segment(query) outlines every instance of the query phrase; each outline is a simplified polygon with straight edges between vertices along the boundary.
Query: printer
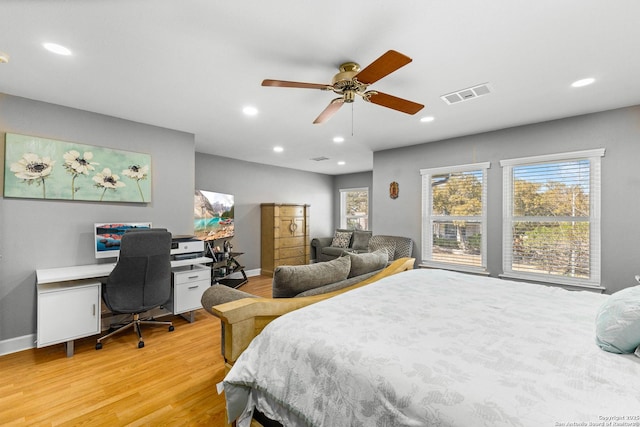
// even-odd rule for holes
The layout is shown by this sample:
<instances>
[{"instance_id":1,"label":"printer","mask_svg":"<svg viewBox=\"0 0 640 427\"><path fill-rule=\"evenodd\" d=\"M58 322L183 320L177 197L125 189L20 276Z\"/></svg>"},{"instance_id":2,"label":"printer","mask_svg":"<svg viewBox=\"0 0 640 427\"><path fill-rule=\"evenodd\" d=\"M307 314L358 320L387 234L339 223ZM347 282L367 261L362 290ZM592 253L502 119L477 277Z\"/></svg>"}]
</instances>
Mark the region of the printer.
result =
<instances>
[{"instance_id":1,"label":"printer","mask_svg":"<svg viewBox=\"0 0 640 427\"><path fill-rule=\"evenodd\" d=\"M172 259L177 260L197 258L203 255L205 250L204 241L194 238L194 236L172 236L171 252Z\"/></svg>"}]
</instances>

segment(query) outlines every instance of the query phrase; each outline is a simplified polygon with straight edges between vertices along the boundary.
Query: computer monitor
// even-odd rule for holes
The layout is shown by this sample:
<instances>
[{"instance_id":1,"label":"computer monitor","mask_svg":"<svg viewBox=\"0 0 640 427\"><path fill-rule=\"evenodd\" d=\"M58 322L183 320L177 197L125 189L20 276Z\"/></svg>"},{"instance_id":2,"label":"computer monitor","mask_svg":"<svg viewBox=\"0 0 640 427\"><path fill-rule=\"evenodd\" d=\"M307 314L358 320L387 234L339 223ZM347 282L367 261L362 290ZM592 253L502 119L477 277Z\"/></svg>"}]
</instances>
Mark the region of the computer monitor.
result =
<instances>
[{"instance_id":1,"label":"computer monitor","mask_svg":"<svg viewBox=\"0 0 640 427\"><path fill-rule=\"evenodd\" d=\"M122 222L118 223L94 223L95 258L117 258L119 254L120 244L121 238L127 230L134 229L150 229L152 226L151 222Z\"/></svg>"}]
</instances>

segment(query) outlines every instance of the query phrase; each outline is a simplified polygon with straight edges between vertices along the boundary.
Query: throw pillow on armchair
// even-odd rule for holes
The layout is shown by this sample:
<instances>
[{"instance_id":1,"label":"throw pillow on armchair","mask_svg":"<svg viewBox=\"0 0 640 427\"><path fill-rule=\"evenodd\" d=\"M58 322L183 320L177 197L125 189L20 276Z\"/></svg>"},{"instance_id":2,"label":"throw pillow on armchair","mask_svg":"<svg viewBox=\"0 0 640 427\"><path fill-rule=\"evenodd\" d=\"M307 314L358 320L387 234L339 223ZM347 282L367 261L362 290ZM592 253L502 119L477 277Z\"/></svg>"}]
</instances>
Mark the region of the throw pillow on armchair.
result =
<instances>
[{"instance_id":1,"label":"throw pillow on armchair","mask_svg":"<svg viewBox=\"0 0 640 427\"><path fill-rule=\"evenodd\" d=\"M351 246L354 251L359 252L368 252L369 241L372 235L372 231L357 230L353 230L352 244Z\"/></svg>"},{"instance_id":2,"label":"throw pillow on armchair","mask_svg":"<svg viewBox=\"0 0 640 427\"><path fill-rule=\"evenodd\" d=\"M333 247L345 248L349 248L351 242L352 232L342 231L336 231L331 245Z\"/></svg>"}]
</instances>

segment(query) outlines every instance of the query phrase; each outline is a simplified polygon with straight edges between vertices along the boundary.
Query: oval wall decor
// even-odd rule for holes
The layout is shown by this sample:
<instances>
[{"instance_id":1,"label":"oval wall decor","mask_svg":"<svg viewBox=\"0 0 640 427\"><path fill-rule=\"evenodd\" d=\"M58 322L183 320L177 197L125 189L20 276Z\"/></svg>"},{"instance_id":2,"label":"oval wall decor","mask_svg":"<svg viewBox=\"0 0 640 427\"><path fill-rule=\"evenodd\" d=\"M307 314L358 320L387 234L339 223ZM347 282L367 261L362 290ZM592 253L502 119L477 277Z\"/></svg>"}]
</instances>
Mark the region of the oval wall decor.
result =
<instances>
[{"instance_id":1,"label":"oval wall decor","mask_svg":"<svg viewBox=\"0 0 640 427\"><path fill-rule=\"evenodd\" d=\"M391 199L395 199L398 197L399 191L399 184L396 182L394 181L390 183L390 190L389 188L390 197Z\"/></svg>"}]
</instances>

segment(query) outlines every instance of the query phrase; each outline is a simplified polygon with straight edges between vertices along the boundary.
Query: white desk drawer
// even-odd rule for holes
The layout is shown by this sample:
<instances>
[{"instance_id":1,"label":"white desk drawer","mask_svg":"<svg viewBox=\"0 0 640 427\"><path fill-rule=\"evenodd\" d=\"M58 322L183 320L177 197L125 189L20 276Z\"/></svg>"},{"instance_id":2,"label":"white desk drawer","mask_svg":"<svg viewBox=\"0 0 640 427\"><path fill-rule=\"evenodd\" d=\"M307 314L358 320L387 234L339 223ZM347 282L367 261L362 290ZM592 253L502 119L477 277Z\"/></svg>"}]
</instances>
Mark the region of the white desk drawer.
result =
<instances>
[{"instance_id":1,"label":"white desk drawer","mask_svg":"<svg viewBox=\"0 0 640 427\"><path fill-rule=\"evenodd\" d=\"M210 280L211 276L211 269L208 267L194 267L195 268L178 269L174 269L173 273L174 285L178 285L186 283L199 281L202 280Z\"/></svg>"},{"instance_id":2,"label":"white desk drawer","mask_svg":"<svg viewBox=\"0 0 640 427\"><path fill-rule=\"evenodd\" d=\"M174 314L178 314L202 308L201 301L202 295L206 289L210 288L210 279L208 278L205 280L180 284L174 284L173 293L173 303L170 309Z\"/></svg>"}]
</instances>

